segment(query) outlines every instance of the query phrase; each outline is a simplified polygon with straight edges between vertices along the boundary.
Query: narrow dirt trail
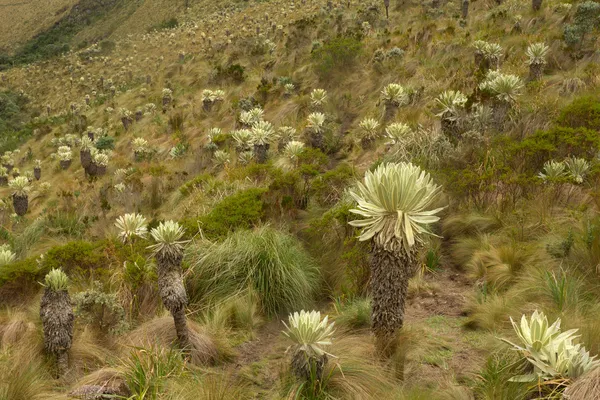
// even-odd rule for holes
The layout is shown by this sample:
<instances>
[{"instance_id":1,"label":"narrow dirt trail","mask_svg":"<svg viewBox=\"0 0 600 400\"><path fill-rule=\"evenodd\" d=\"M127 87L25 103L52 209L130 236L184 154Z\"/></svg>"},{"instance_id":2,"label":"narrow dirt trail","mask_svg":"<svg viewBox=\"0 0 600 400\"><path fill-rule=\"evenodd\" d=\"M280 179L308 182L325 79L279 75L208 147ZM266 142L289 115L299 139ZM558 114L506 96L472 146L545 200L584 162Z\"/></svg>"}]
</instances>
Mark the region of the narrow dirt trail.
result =
<instances>
[{"instance_id":1,"label":"narrow dirt trail","mask_svg":"<svg viewBox=\"0 0 600 400\"><path fill-rule=\"evenodd\" d=\"M484 356L481 346L481 334L463 329L465 320L464 313L466 297L472 290L470 283L460 274L450 269L427 275L424 279L427 288L411 296L407 304L405 326L418 336L414 350L409 351L407 377L421 384L440 384L440 382L457 382L472 375L482 363ZM285 352L288 344L282 334L283 325L278 318L267 323L258 330L255 339L244 343L237 347L238 357L232 367L232 374L250 383L257 399L265 399L272 392L287 361ZM368 330L356 334L367 340L371 340Z\"/></svg>"}]
</instances>

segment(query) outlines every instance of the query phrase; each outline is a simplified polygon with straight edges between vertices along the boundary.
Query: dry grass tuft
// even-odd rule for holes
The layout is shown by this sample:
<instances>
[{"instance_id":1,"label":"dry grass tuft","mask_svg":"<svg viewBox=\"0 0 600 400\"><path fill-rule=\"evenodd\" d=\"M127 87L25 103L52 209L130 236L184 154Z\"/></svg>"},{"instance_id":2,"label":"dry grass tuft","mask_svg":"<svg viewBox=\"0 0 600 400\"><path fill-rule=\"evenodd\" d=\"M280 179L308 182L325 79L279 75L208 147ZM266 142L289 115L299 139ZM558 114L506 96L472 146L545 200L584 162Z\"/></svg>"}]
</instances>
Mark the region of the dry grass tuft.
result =
<instances>
[{"instance_id":1,"label":"dry grass tuft","mask_svg":"<svg viewBox=\"0 0 600 400\"><path fill-rule=\"evenodd\" d=\"M564 394L565 400L583 400L600 399L600 368L596 368L578 379L567 388Z\"/></svg>"},{"instance_id":2,"label":"dry grass tuft","mask_svg":"<svg viewBox=\"0 0 600 400\"><path fill-rule=\"evenodd\" d=\"M164 347L171 347L177 340L172 318L169 316L155 318L145 323L130 333L125 340L126 345L138 347L149 347L154 344ZM190 361L196 365L211 365L221 360L229 358L231 354L224 342L217 342L205 332L204 327L188 319L188 326L190 333L190 343L192 347L190 354Z\"/></svg>"}]
</instances>

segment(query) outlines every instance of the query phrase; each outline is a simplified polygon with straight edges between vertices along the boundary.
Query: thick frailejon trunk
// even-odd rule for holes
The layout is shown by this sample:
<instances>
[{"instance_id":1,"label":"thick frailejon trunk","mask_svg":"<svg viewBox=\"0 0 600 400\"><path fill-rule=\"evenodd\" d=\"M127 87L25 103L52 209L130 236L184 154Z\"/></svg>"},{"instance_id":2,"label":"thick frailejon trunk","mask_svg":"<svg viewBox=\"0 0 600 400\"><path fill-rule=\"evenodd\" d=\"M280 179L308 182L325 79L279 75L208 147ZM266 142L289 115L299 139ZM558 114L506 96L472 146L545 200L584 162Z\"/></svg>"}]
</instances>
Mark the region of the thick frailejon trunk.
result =
<instances>
[{"instance_id":1,"label":"thick frailejon trunk","mask_svg":"<svg viewBox=\"0 0 600 400\"><path fill-rule=\"evenodd\" d=\"M323 379L324 368L328 360L327 355L317 356L310 356L304 351L298 351L293 354L291 364L291 368L294 374L300 379L308 381L312 381L312 378L319 381Z\"/></svg>"},{"instance_id":2,"label":"thick frailejon trunk","mask_svg":"<svg viewBox=\"0 0 600 400\"><path fill-rule=\"evenodd\" d=\"M60 163L61 168L64 170L68 169L70 166L72 162L72 160L61 160Z\"/></svg>"},{"instance_id":3,"label":"thick frailejon trunk","mask_svg":"<svg viewBox=\"0 0 600 400\"><path fill-rule=\"evenodd\" d=\"M398 108L398 106L393 103L390 102L385 104L384 120L386 123L394 119L396 115Z\"/></svg>"},{"instance_id":4,"label":"thick frailejon trunk","mask_svg":"<svg viewBox=\"0 0 600 400\"><path fill-rule=\"evenodd\" d=\"M443 134L448 138L451 143L456 144L458 143L460 132L458 124L456 120L442 116L441 123L441 129Z\"/></svg>"},{"instance_id":5,"label":"thick frailejon trunk","mask_svg":"<svg viewBox=\"0 0 600 400\"><path fill-rule=\"evenodd\" d=\"M189 349L189 335L186 321L185 308L188 302L187 294L184 285L181 271L182 253L174 257L170 257L159 252L156 256L157 265L159 294L165 307L170 311L173 317L179 343L182 350Z\"/></svg>"},{"instance_id":6,"label":"thick frailejon trunk","mask_svg":"<svg viewBox=\"0 0 600 400\"><path fill-rule=\"evenodd\" d=\"M255 158L257 163L262 164L266 162L267 161L267 157L268 145L264 145L256 144L254 146L254 152Z\"/></svg>"},{"instance_id":7,"label":"thick frailejon trunk","mask_svg":"<svg viewBox=\"0 0 600 400\"><path fill-rule=\"evenodd\" d=\"M536 81L540 79L543 75L543 73L544 65L539 63L530 64L530 66L529 81Z\"/></svg>"},{"instance_id":8,"label":"thick frailejon trunk","mask_svg":"<svg viewBox=\"0 0 600 400\"><path fill-rule=\"evenodd\" d=\"M67 290L55 291L47 287L44 292L40 305L40 317L42 322L44 337L44 347L47 353L56 355L58 374L61 377L68 367L68 351L72 345L74 317L71 300Z\"/></svg>"},{"instance_id":9,"label":"thick frailejon trunk","mask_svg":"<svg viewBox=\"0 0 600 400\"><path fill-rule=\"evenodd\" d=\"M507 120L511 108L511 104L505 101L496 101L493 106L493 124L496 131L500 132L504 131L508 121Z\"/></svg>"},{"instance_id":10,"label":"thick frailejon trunk","mask_svg":"<svg viewBox=\"0 0 600 400\"><path fill-rule=\"evenodd\" d=\"M541 9L542 1L543 0L532 0L532 9L535 11L539 11Z\"/></svg>"},{"instance_id":11,"label":"thick frailejon trunk","mask_svg":"<svg viewBox=\"0 0 600 400\"><path fill-rule=\"evenodd\" d=\"M407 297L409 279L413 276L415 268L415 254L413 250L409 256L405 253L397 254L374 246L371 261L371 284L372 306L372 329L376 339L376 348L378 353L385 358L394 352L394 342L398 332L403 327L406 295Z\"/></svg>"},{"instance_id":12,"label":"thick frailejon trunk","mask_svg":"<svg viewBox=\"0 0 600 400\"><path fill-rule=\"evenodd\" d=\"M41 178L41 169L39 168L34 168L34 171L33 169L35 179L39 181Z\"/></svg>"},{"instance_id":13,"label":"thick frailejon trunk","mask_svg":"<svg viewBox=\"0 0 600 400\"><path fill-rule=\"evenodd\" d=\"M0 176L0 186L7 186L8 184L8 176Z\"/></svg>"},{"instance_id":14,"label":"thick frailejon trunk","mask_svg":"<svg viewBox=\"0 0 600 400\"><path fill-rule=\"evenodd\" d=\"M92 162L92 158L91 153L90 151L82 150L80 150L80 161L83 168L86 169L89 167Z\"/></svg>"},{"instance_id":15,"label":"thick frailejon trunk","mask_svg":"<svg viewBox=\"0 0 600 400\"><path fill-rule=\"evenodd\" d=\"M187 325L186 316L184 307L172 312L173 319L179 344L182 350L189 350L189 331Z\"/></svg>"},{"instance_id":16,"label":"thick frailejon trunk","mask_svg":"<svg viewBox=\"0 0 600 400\"><path fill-rule=\"evenodd\" d=\"M463 0L462 2L461 13L462 19L466 20L468 18L469 4L469 0Z\"/></svg>"},{"instance_id":17,"label":"thick frailejon trunk","mask_svg":"<svg viewBox=\"0 0 600 400\"><path fill-rule=\"evenodd\" d=\"M28 195L22 196L13 195L13 206L14 210L17 215L22 216L26 214L28 209Z\"/></svg>"},{"instance_id":18,"label":"thick frailejon trunk","mask_svg":"<svg viewBox=\"0 0 600 400\"><path fill-rule=\"evenodd\" d=\"M68 369L68 352L67 350L63 350L56 353L57 373L58 377L60 377L64 376Z\"/></svg>"},{"instance_id":19,"label":"thick frailejon trunk","mask_svg":"<svg viewBox=\"0 0 600 400\"><path fill-rule=\"evenodd\" d=\"M324 150L324 137L322 132L316 132L311 130L308 132L309 144L310 146L314 148L318 149L322 151Z\"/></svg>"}]
</instances>

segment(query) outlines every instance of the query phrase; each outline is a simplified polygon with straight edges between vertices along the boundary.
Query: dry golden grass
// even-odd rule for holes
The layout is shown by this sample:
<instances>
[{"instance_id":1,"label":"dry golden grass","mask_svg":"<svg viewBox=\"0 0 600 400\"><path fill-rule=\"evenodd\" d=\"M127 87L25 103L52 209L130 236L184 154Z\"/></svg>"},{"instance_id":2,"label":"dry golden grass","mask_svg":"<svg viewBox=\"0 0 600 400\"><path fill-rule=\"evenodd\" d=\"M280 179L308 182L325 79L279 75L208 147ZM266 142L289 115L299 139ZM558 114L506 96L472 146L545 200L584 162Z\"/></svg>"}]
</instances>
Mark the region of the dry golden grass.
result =
<instances>
[{"instance_id":1,"label":"dry golden grass","mask_svg":"<svg viewBox=\"0 0 600 400\"><path fill-rule=\"evenodd\" d=\"M50 27L68 13L72 6L78 2L78 0L0 0L0 48L16 48L18 44L23 43L30 39L36 34Z\"/></svg>"}]
</instances>

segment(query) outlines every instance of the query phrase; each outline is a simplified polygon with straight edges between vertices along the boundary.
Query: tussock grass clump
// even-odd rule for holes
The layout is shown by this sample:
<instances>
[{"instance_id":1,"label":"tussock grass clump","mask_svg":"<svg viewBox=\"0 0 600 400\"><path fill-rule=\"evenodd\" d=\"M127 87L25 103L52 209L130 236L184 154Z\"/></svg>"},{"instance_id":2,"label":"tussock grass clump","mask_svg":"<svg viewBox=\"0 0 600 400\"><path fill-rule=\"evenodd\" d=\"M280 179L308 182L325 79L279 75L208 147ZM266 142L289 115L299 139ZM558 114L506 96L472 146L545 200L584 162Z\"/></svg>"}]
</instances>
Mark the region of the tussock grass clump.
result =
<instances>
[{"instance_id":1,"label":"tussock grass clump","mask_svg":"<svg viewBox=\"0 0 600 400\"><path fill-rule=\"evenodd\" d=\"M219 361L227 359L231 357L231 352L227 344L223 341L218 341L207 334L202 326L190 320L188 321L189 337L189 344L190 348L186 350L189 355L191 362L196 365L209 365L214 364ZM128 334L124 343L138 347L147 347L155 345L161 346L167 348L177 341L177 336L175 331L172 326L172 320L168 317L158 317L147 322Z\"/></svg>"},{"instance_id":2,"label":"tussock grass clump","mask_svg":"<svg viewBox=\"0 0 600 400\"><path fill-rule=\"evenodd\" d=\"M357 298L345 303L339 304L335 304L335 310L337 314L333 315L337 326L348 329L365 329L370 327L371 321L371 303L369 299L361 298Z\"/></svg>"},{"instance_id":3,"label":"tussock grass clump","mask_svg":"<svg viewBox=\"0 0 600 400\"><path fill-rule=\"evenodd\" d=\"M192 301L215 302L244 291L249 288L255 291L260 301L261 310L268 315L272 315L308 306L312 301L319 282L319 274L318 267L309 255L293 237L269 227L263 227L253 231L239 231L220 243L203 242L189 249L191 266L193 273L188 280L188 292Z\"/></svg>"}]
</instances>

